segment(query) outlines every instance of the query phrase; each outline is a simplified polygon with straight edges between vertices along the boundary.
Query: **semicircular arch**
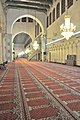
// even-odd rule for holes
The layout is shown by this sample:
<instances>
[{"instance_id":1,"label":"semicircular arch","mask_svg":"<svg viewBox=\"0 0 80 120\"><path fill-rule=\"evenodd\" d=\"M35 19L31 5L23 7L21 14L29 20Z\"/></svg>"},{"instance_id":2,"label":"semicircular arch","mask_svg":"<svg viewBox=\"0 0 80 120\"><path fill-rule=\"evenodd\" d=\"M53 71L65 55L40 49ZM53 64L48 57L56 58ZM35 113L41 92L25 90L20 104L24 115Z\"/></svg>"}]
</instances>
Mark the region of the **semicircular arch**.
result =
<instances>
[{"instance_id":1,"label":"semicircular arch","mask_svg":"<svg viewBox=\"0 0 80 120\"><path fill-rule=\"evenodd\" d=\"M44 33L44 28L40 20L36 17L29 14L25 14L27 15L23 15L15 19L13 23L12 22L11 31L12 34L12 30L14 25L17 20L22 18L25 17L29 17L35 20L40 26L42 30L42 33Z\"/></svg>"},{"instance_id":2,"label":"semicircular arch","mask_svg":"<svg viewBox=\"0 0 80 120\"><path fill-rule=\"evenodd\" d=\"M12 43L14 39L18 34L23 33L24 33L30 36L30 37L32 40L32 36L28 33L24 31L19 31L21 32L17 32L17 33L13 35L12 41Z\"/></svg>"}]
</instances>

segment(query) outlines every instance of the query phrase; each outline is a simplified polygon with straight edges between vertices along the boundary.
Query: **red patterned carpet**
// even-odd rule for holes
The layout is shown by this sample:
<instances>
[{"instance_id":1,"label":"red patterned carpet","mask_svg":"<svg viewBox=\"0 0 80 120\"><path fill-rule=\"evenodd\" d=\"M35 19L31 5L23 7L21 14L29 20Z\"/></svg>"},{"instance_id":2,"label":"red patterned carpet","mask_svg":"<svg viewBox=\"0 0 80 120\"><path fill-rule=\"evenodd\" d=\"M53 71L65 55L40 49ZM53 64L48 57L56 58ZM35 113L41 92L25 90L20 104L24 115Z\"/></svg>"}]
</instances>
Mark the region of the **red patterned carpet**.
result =
<instances>
[{"instance_id":1,"label":"red patterned carpet","mask_svg":"<svg viewBox=\"0 0 80 120\"><path fill-rule=\"evenodd\" d=\"M79 120L80 118L80 68L62 65L51 63L33 62L29 62L25 59L19 59L9 65L0 83L0 120ZM0 71L0 75L2 76L2 71Z\"/></svg>"},{"instance_id":2,"label":"red patterned carpet","mask_svg":"<svg viewBox=\"0 0 80 120\"><path fill-rule=\"evenodd\" d=\"M15 74L15 70L14 63L12 63L9 67L2 80L1 79L0 88L0 120L21 120L21 117L23 117L19 114L23 113L20 111L22 111L20 107L19 93L17 85L18 84L17 81Z\"/></svg>"}]
</instances>

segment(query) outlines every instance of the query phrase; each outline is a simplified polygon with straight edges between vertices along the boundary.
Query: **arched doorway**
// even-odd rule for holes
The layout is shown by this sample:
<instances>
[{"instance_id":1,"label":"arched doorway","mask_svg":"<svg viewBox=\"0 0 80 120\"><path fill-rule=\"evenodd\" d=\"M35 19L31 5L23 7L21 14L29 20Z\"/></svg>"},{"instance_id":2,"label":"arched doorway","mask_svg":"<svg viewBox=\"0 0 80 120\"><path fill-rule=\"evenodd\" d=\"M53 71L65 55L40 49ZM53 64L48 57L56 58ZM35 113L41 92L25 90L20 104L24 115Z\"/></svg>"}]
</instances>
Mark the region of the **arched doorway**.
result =
<instances>
[{"instance_id":1,"label":"arched doorway","mask_svg":"<svg viewBox=\"0 0 80 120\"><path fill-rule=\"evenodd\" d=\"M32 41L31 37L26 33L22 32L20 33L18 33L18 34L14 36L13 41L13 53L16 53L14 54L13 55L13 59L15 59L19 56L17 55L21 53L21 52L25 52L26 48L28 48L26 47L31 45L29 45ZM25 57L27 57L26 55ZM14 57L14 55L15 55L15 56Z\"/></svg>"}]
</instances>

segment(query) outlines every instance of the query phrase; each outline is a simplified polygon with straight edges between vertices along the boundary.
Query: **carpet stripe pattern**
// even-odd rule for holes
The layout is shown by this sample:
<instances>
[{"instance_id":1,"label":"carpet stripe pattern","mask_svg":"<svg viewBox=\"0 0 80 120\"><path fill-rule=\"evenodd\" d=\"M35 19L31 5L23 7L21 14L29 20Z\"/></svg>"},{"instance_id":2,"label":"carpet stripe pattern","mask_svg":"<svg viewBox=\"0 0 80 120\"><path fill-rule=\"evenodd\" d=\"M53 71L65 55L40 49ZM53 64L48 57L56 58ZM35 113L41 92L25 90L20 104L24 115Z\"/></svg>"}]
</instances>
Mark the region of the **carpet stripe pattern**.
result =
<instances>
[{"instance_id":1,"label":"carpet stripe pattern","mask_svg":"<svg viewBox=\"0 0 80 120\"><path fill-rule=\"evenodd\" d=\"M25 59L21 59L23 58L19 59L14 62L10 63L7 67L9 69L7 69L5 74L0 82L0 120L79 120L80 118L80 68L78 67L74 67L62 65L61 64L37 62L30 62ZM0 71L0 76L2 76L3 71Z\"/></svg>"}]
</instances>

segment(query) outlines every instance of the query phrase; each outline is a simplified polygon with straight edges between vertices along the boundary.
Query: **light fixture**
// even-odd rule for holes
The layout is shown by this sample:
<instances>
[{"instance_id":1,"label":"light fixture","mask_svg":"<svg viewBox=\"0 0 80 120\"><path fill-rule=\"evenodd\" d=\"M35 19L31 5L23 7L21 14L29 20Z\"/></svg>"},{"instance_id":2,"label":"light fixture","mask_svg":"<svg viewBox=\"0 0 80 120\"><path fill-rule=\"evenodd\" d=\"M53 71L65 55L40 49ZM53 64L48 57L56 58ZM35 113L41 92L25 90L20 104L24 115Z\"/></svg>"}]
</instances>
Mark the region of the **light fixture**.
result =
<instances>
[{"instance_id":1,"label":"light fixture","mask_svg":"<svg viewBox=\"0 0 80 120\"><path fill-rule=\"evenodd\" d=\"M76 26L74 24L70 22L70 16L69 15L65 15L65 19L64 17L65 21L65 23L63 23L60 27L62 37L63 36L68 40L74 33L74 32L76 28Z\"/></svg>"},{"instance_id":2,"label":"light fixture","mask_svg":"<svg viewBox=\"0 0 80 120\"><path fill-rule=\"evenodd\" d=\"M33 47L36 51L38 49L39 45L36 40L33 45Z\"/></svg>"}]
</instances>

